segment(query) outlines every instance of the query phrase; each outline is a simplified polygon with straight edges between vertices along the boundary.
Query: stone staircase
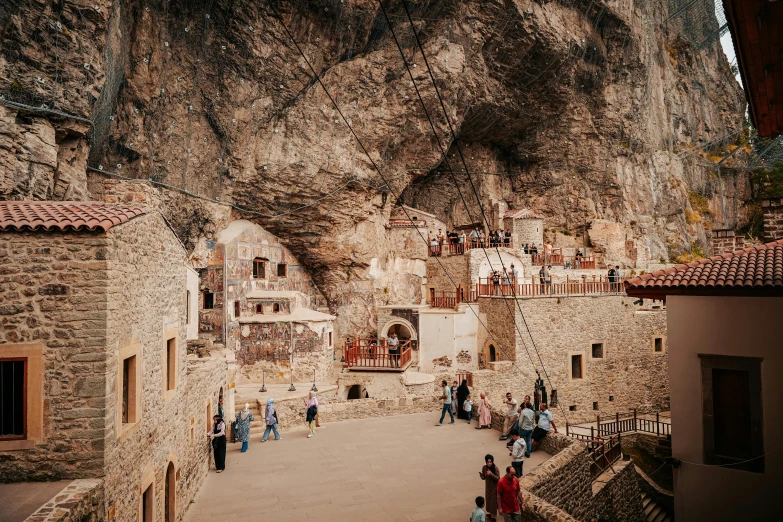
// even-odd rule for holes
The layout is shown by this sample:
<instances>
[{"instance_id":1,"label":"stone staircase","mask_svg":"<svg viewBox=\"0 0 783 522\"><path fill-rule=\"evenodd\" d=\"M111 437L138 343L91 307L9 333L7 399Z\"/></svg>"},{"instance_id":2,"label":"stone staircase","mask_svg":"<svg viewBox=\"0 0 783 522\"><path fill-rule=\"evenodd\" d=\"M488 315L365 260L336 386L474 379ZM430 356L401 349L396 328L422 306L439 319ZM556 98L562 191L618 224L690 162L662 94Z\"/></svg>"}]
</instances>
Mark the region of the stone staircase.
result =
<instances>
[{"instance_id":1,"label":"stone staircase","mask_svg":"<svg viewBox=\"0 0 783 522\"><path fill-rule=\"evenodd\" d=\"M674 519L672 514L671 514L658 504L646 493L642 493L641 498L646 522L673 522Z\"/></svg>"},{"instance_id":2,"label":"stone staircase","mask_svg":"<svg viewBox=\"0 0 783 522\"><path fill-rule=\"evenodd\" d=\"M664 438L659 438L658 441L657 446L655 449L655 454L661 457L666 458L672 456L671 435L668 435Z\"/></svg>"}]
</instances>

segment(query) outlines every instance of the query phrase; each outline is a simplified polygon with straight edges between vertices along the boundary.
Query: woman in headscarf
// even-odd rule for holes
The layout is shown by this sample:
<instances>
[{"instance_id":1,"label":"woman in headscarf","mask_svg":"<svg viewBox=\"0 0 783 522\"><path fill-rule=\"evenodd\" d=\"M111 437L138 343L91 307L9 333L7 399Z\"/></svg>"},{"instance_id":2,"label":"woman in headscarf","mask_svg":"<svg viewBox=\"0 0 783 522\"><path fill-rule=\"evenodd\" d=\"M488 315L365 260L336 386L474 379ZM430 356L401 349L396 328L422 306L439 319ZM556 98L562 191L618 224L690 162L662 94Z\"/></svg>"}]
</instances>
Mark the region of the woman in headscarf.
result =
<instances>
[{"instance_id":1,"label":"woman in headscarf","mask_svg":"<svg viewBox=\"0 0 783 522\"><path fill-rule=\"evenodd\" d=\"M215 466L218 473L222 473L225 468L226 444L226 426L222 419L219 415L214 415L213 420L214 421L213 428L208 434L212 445L214 456Z\"/></svg>"},{"instance_id":2,"label":"woman in headscarf","mask_svg":"<svg viewBox=\"0 0 783 522\"><path fill-rule=\"evenodd\" d=\"M463 378L462 382L457 389L457 403L458 419L464 419L466 414L463 410L464 403L468 395L470 395L470 391L467 385L467 380Z\"/></svg>"},{"instance_id":3,"label":"woman in headscarf","mask_svg":"<svg viewBox=\"0 0 783 522\"><path fill-rule=\"evenodd\" d=\"M479 420L478 425L475 429L490 428L491 426L491 405L486 397L486 393L481 392L480 397L478 408Z\"/></svg>"},{"instance_id":4,"label":"woman in headscarf","mask_svg":"<svg viewBox=\"0 0 783 522\"><path fill-rule=\"evenodd\" d=\"M241 452L246 452L248 448L250 436L250 423L255 419L249 409L249 404L246 403L244 409L237 413L235 427L238 440L243 443L242 444Z\"/></svg>"},{"instance_id":5,"label":"woman in headscarf","mask_svg":"<svg viewBox=\"0 0 783 522\"><path fill-rule=\"evenodd\" d=\"M271 430L273 432L276 440L280 440L281 438L277 429L278 419L276 411L274 407L274 399L269 397L265 410L265 419L266 427L261 442L267 442Z\"/></svg>"},{"instance_id":6,"label":"woman in headscarf","mask_svg":"<svg viewBox=\"0 0 783 522\"><path fill-rule=\"evenodd\" d=\"M485 463L480 474L481 479L485 481L485 495L486 503L484 508L487 515L487 521L497 520L497 487L500 476L500 470L494 462L494 456L487 454L485 457Z\"/></svg>"},{"instance_id":7,"label":"woman in headscarf","mask_svg":"<svg viewBox=\"0 0 783 522\"><path fill-rule=\"evenodd\" d=\"M311 391L309 393L309 398L305 400L306 414L306 421L308 425L309 429L309 433L307 437L310 438L315 434L316 422L315 418L318 412L318 401L316 397L315 392Z\"/></svg>"}]
</instances>

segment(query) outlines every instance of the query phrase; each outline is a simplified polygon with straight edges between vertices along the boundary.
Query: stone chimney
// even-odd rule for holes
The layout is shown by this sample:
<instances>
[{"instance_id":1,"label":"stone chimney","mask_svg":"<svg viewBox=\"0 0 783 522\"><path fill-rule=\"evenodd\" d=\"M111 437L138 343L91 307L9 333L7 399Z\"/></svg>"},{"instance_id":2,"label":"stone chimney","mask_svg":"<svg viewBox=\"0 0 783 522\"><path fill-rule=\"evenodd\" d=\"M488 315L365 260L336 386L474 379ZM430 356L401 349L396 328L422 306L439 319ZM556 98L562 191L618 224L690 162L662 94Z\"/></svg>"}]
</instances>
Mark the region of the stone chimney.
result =
<instances>
[{"instance_id":1,"label":"stone chimney","mask_svg":"<svg viewBox=\"0 0 783 522\"><path fill-rule=\"evenodd\" d=\"M767 199L762 200L763 222L764 242L769 242L783 238L783 197Z\"/></svg>"},{"instance_id":2,"label":"stone chimney","mask_svg":"<svg viewBox=\"0 0 783 522\"><path fill-rule=\"evenodd\" d=\"M160 203L158 190L150 183L144 180L111 178L95 173L90 173L88 180L88 187L93 200L108 203L157 207Z\"/></svg>"},{"instance_id":3,"label":"stone chimney","mask_svg":"<svg viewBox=\"0 0 783 522\"><path fill-rule=\"evenodd\" d=\"M710 255L715 256L733 252L744 248L744 237L736 235L734 229L713 229L712 232Z\"/></svg>"}]
</instances>

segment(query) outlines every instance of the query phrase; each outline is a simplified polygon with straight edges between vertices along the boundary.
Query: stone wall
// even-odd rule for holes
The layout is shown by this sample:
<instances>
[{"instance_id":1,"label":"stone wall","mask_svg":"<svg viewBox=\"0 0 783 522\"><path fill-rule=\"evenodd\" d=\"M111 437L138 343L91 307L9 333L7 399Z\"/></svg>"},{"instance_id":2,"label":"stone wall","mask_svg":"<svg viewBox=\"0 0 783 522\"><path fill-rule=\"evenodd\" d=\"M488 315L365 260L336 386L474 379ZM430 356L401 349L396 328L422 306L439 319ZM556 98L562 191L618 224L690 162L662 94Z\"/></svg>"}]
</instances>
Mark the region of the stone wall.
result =
<instances>
[{"instance_id":1,"label":"stone wall","mask_svg":"<svg viewBox=\"0 0 783 522\"><path fill-rule=\"evenodd\" d=\"M504 225L506 230L511 229L515 249L522 249L526 243L531 246L535 245L542 251L544 240L544 222L540 219L518 219L504 218Z\"/></svg>"},{"instance_id":2,"label":"stone wall","mask_svg":"<svg viewBox=\"0 0 783 522\"><path fill-rule=\"evenodd\" d=\"M25 522L101 522L106 520L104 505L104 492L103 481L99 479L77 479L68 484L54 497L26 519Z\"/></svg>"},{"instance_id":3,"label":"stone wall","mask_svg":"<svg viewBox=\"0 0 783 522\"><path fill-rule=\"evenodd\" d=\"M426 267L427 288L433 288L437 291L445 290L451 292L455 291L455 285L461 285L465 288L470 288L471 282L469 267L469 255L458 255L454 256L443 256L439 258L427 258ZM426 297L429 301L429 291Z\"/></svg>"},{"instance_id":4,"label":"stone wall","mask_svg":"<svg viewBox=\"0 0 783 522\"><path fill-rule=\"evenodd\" d=\"M769 242L783 238L783 198L775 198L762 200L764 242Z\"/></svg>"},{"instance_id":5,"label":"stone wall","mask_svg":"<svg viewBox=\"0 0 783 522\"><path fill-rule=\"evenodd\" d=\"M10 345L29 344L43 346L43 438L30 443L24 450L8 451L10 442L0 442L0 481L33 481L98 476L102 473L105 418L104 388L107 369L104 351L107 323L106 303L108 255L111 243L105 234L81 233L0 233L0 358Z\"/></svg>"},{"instance_id":6,"label":"stone wall","mask_svg":"<svg viewBox=\"0 0 783 522\"><path fill-rule=\"evenodd\" d=\"M111 246L107 255L109 266L108 293L104 306L108 309L105 398L105 453L106 457L105 484L107 511L114 509L116 521L137 521L141 494L148 485L153 484L155 518L162 518L164 506L164 482L169 462L178 476L176 489L180 496L177 502L178 517L184 513L189 503L188 495L192 495L206 472L205 434L207 430L207 410L217 411L217 396L220 388L225 386L225 359L214 361L207 375L192 373L187 362L185 315L186 288L185 251L158 213L152 213L111 230ZM141 410L136 424L122 424L118 409L120 351L129 346L136 346L140 357ZM173 390L165 390L165 355L170 337L176 344L176 384Z\"/></svg>"},{"instance_id":7,"label":"stone wall","mask_svg":"<svg viewBox=\"0 0 783 522\"><path fill-rule=\"evenodd\" d=\"M500 405L506 391L512 391L518 399L527 394L532 395L536 374L534 368L541 370L540 357L549 378L542 373L550 398L556 390L558 405L550 408L563 429L566 420L576 423L594 419L596 414L623 412L636 408L642 411L667 410L669 405L668 360L666 341L666 313L662 310L647 310L633 304L634 299L621 296L518 299L526 321L511 299L480 298L479 305L489 331L479 336L480 342L496 342L500 359L509 359L516 362L504 371L480 370L474 373L474 384L477 390L489 393L490 401ZM572 379L572 355L581 355L583 379ZM655 353L653 339L656 335L663 338L663 352ZM509 313L505 301L515 310L518 330L508 318ZM602 358L593 357L592 344L602 344ZM525 321L535 343L535 349L527 333Z\"/></svg>"},{"instance_id":8,"label":"stone wall","mask_svg":"<svg viewBox=\"0 0 783 522\"><path fill-rule=\"evenodd\" d=\"M593 497L590 504L588 515L593 513L601 515L610 522L645 522L641 501L641 493L638 483L638 478L635 467L632 463L629 463L606 483Z\"/></svg>"}]
</instances>

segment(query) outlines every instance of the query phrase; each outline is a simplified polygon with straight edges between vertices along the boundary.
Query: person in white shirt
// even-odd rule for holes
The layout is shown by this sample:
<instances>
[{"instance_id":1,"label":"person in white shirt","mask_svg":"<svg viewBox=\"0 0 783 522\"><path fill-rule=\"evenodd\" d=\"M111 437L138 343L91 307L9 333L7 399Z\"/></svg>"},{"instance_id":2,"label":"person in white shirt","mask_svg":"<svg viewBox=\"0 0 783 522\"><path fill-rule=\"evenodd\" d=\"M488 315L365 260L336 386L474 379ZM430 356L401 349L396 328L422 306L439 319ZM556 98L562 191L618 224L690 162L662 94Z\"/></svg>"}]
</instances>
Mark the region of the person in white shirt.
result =
<instances>
[{"instance_id":1,"label":"person in white shirt","mask_svg":"<svg viewBox=\"0 0 783 522\"><path fill-rule=\"evenodd\" d=\"M522 477L523 459L526 453L526 445L525 440L521 438L517 430L512 430L512 437L514 441L511 454L512 460L512 465L515 469L518 477Z\"/></svg>"},{"instance_id":2,"label":"person in white shirt","mask_svg":"<svg viewBox=\"0 0 783 522\"><path fill-rule=\"evenodd\" d=\"M463 405L463 409L466 413L467 419L468 424L471 424L472 410L473 403L470 395L468 395Z\"/></svg>"},{"instance_id":3,"label":"person in white shirt","mask_svg":"<svg viewBox=\"0 0 783 522\"><path fill-rule=\"evenodd\" d=\"M538 422L538 424L534 430L532 436L533 441L532 444L532 450L535 450L537 446L540 442L548 433L552 428L557 433L557 428L553 420L553 416L548 410L546 404L542 403L540 406L540 412Z\"/></svg>"},{"instance_id":4,"label":"person in white shirt","mask_svg":"<svg viewBox=\"0 0 783 522\"><path fill-rule=\"evenodd\" d=\"M507 407L507 408L502 435L498 440L507 440L511 428L516 421L518 416L517 407L517 402L512 395L510 391L506 395L506 400L504 403Z\"/></svg>"}]
</instances>

